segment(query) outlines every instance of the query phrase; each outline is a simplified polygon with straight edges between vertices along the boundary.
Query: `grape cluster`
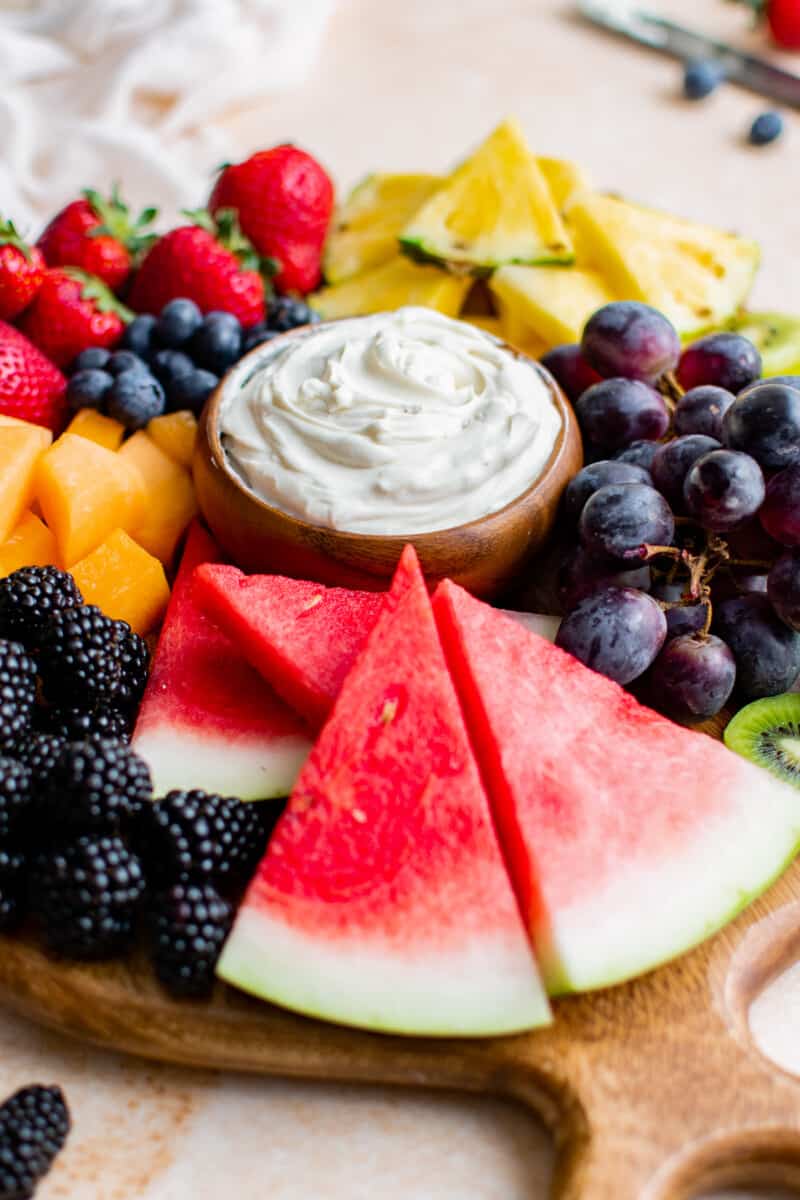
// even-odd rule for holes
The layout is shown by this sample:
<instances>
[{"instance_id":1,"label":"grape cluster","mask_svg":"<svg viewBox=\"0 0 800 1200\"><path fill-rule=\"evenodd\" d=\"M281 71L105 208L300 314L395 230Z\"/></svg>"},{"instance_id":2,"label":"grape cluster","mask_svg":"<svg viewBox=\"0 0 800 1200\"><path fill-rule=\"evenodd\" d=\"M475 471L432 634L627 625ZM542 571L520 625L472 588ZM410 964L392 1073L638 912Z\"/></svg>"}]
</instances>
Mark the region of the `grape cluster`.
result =
<instances>
[{"instance_id":1,"label":"grape cluster","mask_svg":"<svg viewBox=\"0 0 800 1200\"><path fill-rule=\"evenodd\" d=\"M621 302L602 307L587 323L580 345L560 346L542 359L573 403L583 434L588 464L569 482L563 501L563 520L571 534L559 576L559 596L564 612L557 643L589 666L626 686L632 684L654 706L681 720L701 720L718 713L733 694L746 701L788 690L800 673L800 375L761 380L761 358L752 343L737 333L708 334L682 350L675 330L664 315L641 303Z\"/></svg>"}]
</instances>

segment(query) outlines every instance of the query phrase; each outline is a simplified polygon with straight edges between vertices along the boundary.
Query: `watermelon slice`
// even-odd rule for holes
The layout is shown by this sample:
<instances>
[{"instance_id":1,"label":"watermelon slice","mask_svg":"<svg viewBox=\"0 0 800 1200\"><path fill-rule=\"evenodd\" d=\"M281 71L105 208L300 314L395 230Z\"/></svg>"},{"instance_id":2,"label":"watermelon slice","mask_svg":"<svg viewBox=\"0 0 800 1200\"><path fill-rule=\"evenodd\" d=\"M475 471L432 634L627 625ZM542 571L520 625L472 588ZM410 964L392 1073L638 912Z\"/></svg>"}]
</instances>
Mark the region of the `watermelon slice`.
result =
<instances>
[{"instance_id":1,"label":"watermelon slice","mask_svg":"<svg viewBox=\"0 0 800 1200\"><path fill-rule=\"evenodd\" d=\"M346 1024L405 1034L440 1035L498 1034L533 1027L549 1020L549 1010L492 825L490 813L433 620L430 601L412 548L404 553L384 609L302 773L238 915L217 969L222 978L256 995L304 1013Z\"/></svg>"},{"instance_id":2,"label":"watermelon slice","mask_svg":"<svg viewBox=\"0 0 800 1200\"><path fill-rule=\"evenodd\" d=\"M245 661L228 637L214 625L197 602L193 574L198 564L219 558L218 546L197 522L191 528L170 601L132 741L135 749L150 765L157 796L175 788L198 788L251 799L287 796L311 748L306 728Z\"/></svg>"},{"instance_id":3,"label":"watermelon slice","mask_svg":"<svg viewBox=\"0 0 800 1200\"><path fill-rule=\"evenodd\" d=\"M434 609L446 656L460 695L522 910L526 917L548 988L554 993L605 986L638 974L688 949L721 926L776 877L796 851L800 837L800 795L704 735L681 728L640 705L623 689L447 581L436 590Z\"/></svg>"}]
</instances>

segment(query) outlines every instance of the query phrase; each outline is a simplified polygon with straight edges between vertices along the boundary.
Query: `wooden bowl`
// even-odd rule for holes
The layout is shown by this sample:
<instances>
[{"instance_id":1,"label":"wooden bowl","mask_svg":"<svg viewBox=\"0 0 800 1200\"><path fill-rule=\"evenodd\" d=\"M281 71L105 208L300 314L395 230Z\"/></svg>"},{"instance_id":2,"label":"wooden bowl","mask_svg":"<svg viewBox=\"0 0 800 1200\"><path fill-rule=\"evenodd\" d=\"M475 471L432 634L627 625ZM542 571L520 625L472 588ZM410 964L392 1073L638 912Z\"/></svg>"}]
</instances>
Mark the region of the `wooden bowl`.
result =
<instances>
[{"instance_id":1,"label":"wooden bowl","mask_svg":"<svg viewBox=\"0 0 800 1200\"><path fill-rule=\"evenodd\" d=\"M554 524L562 489L582 464L582 442L573 410L550 375L537 363L532 363L547 384L563 422L550 458L535 483L501 510L462 525L422 534L388 536L338 531L289 516L254 495L228 465L219 434L219 411L227 388L246 377L264 352L263 346L246 355L210 397L201 418L193 467L199 507L220 545L237 565L246 570L276 573L333 585L383 591L392 575L405 543L413 541L426 576L433 582L448 576L476 594L488 598L501 592L543 543ZM271 353L281 340L304 334L303 328L286 333L268 343ZM520 359L526 357L508 345L506 349Z\"/></svg>"}]
</instances>

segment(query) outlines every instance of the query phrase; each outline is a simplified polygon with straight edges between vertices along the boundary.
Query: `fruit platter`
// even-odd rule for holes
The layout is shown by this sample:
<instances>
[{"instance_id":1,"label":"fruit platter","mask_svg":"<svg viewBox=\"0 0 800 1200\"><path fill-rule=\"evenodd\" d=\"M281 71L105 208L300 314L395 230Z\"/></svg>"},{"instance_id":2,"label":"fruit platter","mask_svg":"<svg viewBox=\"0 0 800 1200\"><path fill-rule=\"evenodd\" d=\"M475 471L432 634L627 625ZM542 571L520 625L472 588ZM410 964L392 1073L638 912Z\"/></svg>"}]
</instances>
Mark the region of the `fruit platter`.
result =
<instances>
[{"instance_id":1,"label":"fruit platter","mask_svg":"<svg viewBox=\"0 0 800 1200\"><path fill-rule=\"evenodd\" d=\"M800 1087L757 1054L746 1031L749 1002L797 950L800 883L800 565L800 318L746 308L759 257L757 242L598 191L577 163L534 155L516 121L504 121L448 175L372 175L337 203L331 178L307 152L284 144L222 169L204 208L158 234L154 210L133 218L119 195L90 190L55 216L34 244L5 222L0 247L0 998L58 1030L152 1058L206 1067L504 1092L534 1106L557 1133L561 1153L554 1194L566 1198L678 1197L727 1179L731 1164L781 1162L778 1180L790 1181L800 1119ZM20 1158L20 1116L7 1118L6 1194L30 1196L67 1135L68 1117L49 1093L36 1111L42 1147Z\"/></svg>"}]
</instances>

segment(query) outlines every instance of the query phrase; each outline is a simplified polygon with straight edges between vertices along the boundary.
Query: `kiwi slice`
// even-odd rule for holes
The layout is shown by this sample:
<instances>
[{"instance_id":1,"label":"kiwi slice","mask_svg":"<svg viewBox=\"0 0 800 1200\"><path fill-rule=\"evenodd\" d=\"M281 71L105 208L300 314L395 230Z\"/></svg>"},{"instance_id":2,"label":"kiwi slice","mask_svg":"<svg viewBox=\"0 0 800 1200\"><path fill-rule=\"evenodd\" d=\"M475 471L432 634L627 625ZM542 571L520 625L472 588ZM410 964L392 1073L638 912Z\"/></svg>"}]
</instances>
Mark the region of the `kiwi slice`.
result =
<instances>
[{"instance_id":1,"label":"kiwi slice","mask_svg":"<svg viewBox=\"0 0 800 1200\"><path fill-rule=\"evenodd\" d=\"M724 741L729 748L794 786L800 788L800 694L788 693L757 700L742 708L730 722L724 731Z\"/></svg>"},{"instance_id":2,"label":"kiwi slice","mask_svg":"<svg viewBox=\"0 0 800 1200\"><path fill-rule=\"evenodd\" d=\"M772 312L745 312L734 318L729 325L730 330L741 334L753 342L761 353L764 376L775 376L800 373L800 317Z\"/></svg>"}]
</instances>

